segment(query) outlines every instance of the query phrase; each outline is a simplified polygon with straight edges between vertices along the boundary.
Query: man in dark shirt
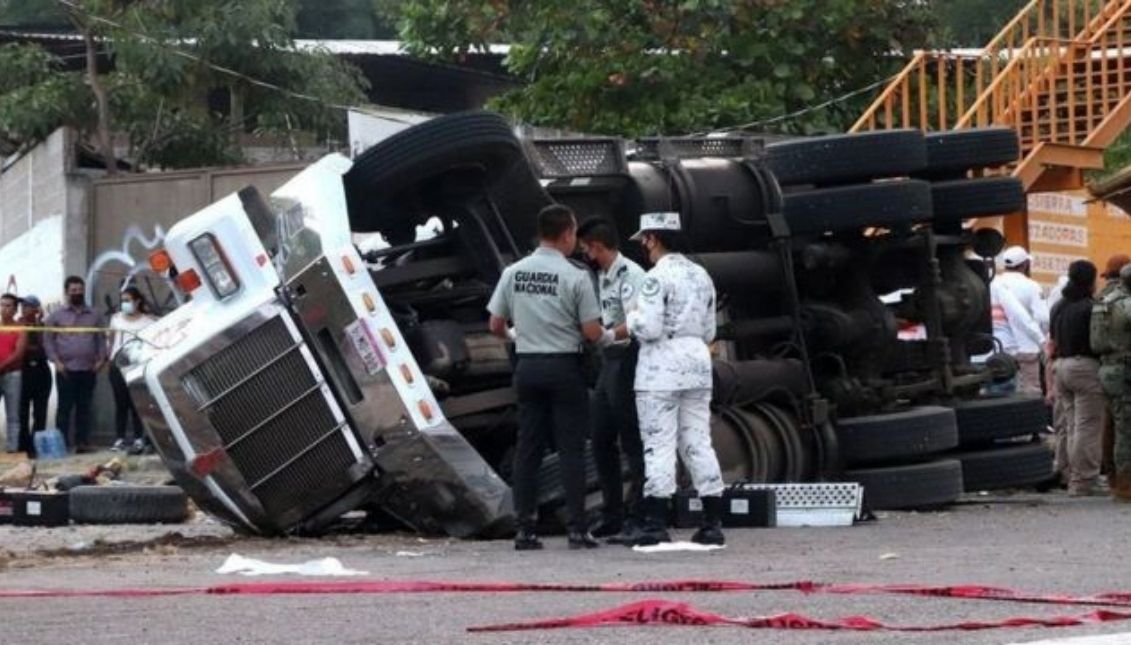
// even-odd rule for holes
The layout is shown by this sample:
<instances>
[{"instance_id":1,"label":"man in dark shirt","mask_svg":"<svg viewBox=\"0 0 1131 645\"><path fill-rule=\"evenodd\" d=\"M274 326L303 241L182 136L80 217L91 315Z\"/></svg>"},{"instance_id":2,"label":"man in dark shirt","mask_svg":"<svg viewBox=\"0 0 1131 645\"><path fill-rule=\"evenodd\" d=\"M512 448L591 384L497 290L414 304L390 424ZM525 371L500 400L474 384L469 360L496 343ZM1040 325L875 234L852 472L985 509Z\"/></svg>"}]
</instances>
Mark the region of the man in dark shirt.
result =
<instances>
[{"instance_id":1,"label":"man in dark shirt","mask_svg":"<svg viewBox=\"0 0 1131 645\"><path fill-rule=\"evenodd\" d=\"M51 333L51 328L105 328L103 317L86 305L84 279L71 275L64 283L66 301L64 306L54 312L46 321L47 332L44 338L45 351L55 367L58 394L57 422L61 432L67 436L73 411L75 424L73 444L77 453L91 452L89 437L91 429L91 403L98 373L106 363L106 345L104 333Z\"/></svg>"},{"instance_id":2,"label":"man in dark shirt","mask_svg":"<svg viewBox=\"0 0 1131 645\"><path fill-rule=\"evenodd\" d=\"M27 345L23 360L22 387L22 395L20 401L20 450L25 451L30 457L35 457L34 433L45 429L47 418L47 406L53 386L51 373L43 343L43 333L30 331L27 335ZM41 302L36 296L30 295L22 298L20 324L26 327L43 327Z\"/></svg>"},{"instance_id":3,"label":"man in dark shirt","mask_svg":"<svg viewBox=\"0 0 1131 645\"><path fill-rule=\"evenodd\" d=\"M1073 496L1088 496L1104 492L1098 487L1102 452L1101 440L1105 399L1099 376L1099 360L1092 351L1090 341L1090 326L1097 271L1091 262L1080 260L1070 264L1068 274L1069 280L1063 291L1063 297L1054 308L1050 318L1050 329L1055 362L1056 393L1061 398L1065 420L1063 437L1058 437L1058 452L1065 457L1069 494Z\"/></svg>"}]
</instances>

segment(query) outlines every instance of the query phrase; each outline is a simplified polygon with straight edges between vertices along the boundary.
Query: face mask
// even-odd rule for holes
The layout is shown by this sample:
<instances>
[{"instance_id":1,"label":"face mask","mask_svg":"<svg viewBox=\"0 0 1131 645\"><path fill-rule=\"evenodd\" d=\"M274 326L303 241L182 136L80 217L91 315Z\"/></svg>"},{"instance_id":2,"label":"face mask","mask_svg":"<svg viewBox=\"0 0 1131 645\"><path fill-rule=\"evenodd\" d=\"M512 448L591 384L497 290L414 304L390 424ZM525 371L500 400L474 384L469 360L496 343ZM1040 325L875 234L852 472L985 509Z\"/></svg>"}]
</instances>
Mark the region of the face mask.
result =
<instances>
[{"instance_id":1,"label":"face mask","mask_svg":"<svg viewBox=\"0 0 1131 645\"><path fill-rule=\"evenodd\" d=\"M130 301L122 301L121 306L121 311L123 314L130 315L134 314L136 310L136 306L134 302Z\"/></svg>"},{"instance_id":2,"label":"face mask","mask_svg":"<svg viewBox=\"0 0 1131 645\"><path fill-rule=\"evenodd\" d=\"M75 294L68 297L71 305L76 307L80 307L85 304L85 296L82 294Z\"/></svg>"}]
</instances>

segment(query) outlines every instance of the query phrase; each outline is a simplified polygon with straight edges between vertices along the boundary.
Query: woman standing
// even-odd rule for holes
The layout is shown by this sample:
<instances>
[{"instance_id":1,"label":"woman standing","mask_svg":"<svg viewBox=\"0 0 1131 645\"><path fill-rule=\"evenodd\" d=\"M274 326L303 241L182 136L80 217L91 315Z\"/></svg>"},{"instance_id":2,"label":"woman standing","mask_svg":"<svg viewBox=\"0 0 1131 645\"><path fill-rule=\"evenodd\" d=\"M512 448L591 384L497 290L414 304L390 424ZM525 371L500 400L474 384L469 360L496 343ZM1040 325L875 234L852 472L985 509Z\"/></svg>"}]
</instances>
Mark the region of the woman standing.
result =
<instances>
[{"instance_id":1,"label":"woman standing","mask_svg":"<svg viewBox=\"0 0 1131 645\"><path fill-rule=\"evenodd\" d=\"M1063 296L1054 308L1051 317L1051 337L1055 360L1055 390L1061 405L1063 434L1058 434L1058 455L1068 475L1068 493L1073 496L1089 496L1103 492L1100 486L1100 474L1102 455L1102 433L1105 398L1099 374L1100 361L1091 348L1091 321L1097 273L1096 267L1090 261L1078 260L1069 265L1067 283L1062 292Z\"/></svg>"},{"instance_id":2,"label":"woman standing","mask_svg":"<svg viewBox=\"0 0 1131 645\"><path fill-rule=\"evenodd\" d=\"M722 545L725 541L721 528L723 480L710 435L710 403L712 391L712 363L708 344L714 340L716 331L715 288L706 270L683 255L689 248L678 213L652 213L641 215L641 230L632 237L644 246L653 265L639 289L636 301L627 315L627 331L641 343L635 381L639 425L643 440L645 469L644 500L645 525L635 541L638 546L670 541L666 530L668 501L676 491L676 449L691 476L703 506L703 524L691 540L701 544Z\"/></svg>"},{"instance_id":3,"label":"woman standing","mask_svg":"<svg viewBox=\"0 0 1131 645\"><path fill-rule=\"evenodd\" d=\"M132 286L124 289L121 294L120 311L112 316L110 323L111 333L109 338L110 378L116 405L116 432L117 438L111 449L118 452L127 450L127 425L132 423L134 440L128 450L129 454L140 454L146 449L144 429L130 396L123 375L112 358L131 338L156 320L149 312L147 303L138 289Z\"/></svg>"}]
</instances>

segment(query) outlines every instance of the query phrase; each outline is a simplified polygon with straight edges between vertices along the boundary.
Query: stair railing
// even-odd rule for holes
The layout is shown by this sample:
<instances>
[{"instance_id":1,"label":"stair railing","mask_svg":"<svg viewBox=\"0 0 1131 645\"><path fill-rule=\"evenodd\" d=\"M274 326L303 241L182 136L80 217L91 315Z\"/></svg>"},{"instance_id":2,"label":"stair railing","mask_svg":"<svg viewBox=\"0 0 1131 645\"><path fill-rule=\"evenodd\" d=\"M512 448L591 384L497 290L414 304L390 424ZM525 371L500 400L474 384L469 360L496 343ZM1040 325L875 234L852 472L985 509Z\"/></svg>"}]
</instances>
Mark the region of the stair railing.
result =
<instances>
[{"instance_id":1,"label":"stair railing","mask_svg":"<svg viewBox=\"0 0 1131 645\"><path fill-rule=\"evenodd\" d=\"M979 52L947 51L917 52L903 69L876 98L852 127L850 131L915 127L926 130L947 130L958 126L992 85L998 84L998 94L1001 98L1000 77L1008 69L1012 75L1020 68L1012 63L1015 58L1024 56L1026 66L1034 63L1034 52L1025 48L1034 39L1050 42L1063 41L1069 42L1088 41L1107 32L1104 27L1131 5L1131 0L1032 0ZM999 111L991 109L993 105L982 100L973 120L963 125L988 125ZM1025 69L1026 78L1034 77L1035 72ZM999 105L1002 111L1011 104Z\"/></svg>"}]
</instances>

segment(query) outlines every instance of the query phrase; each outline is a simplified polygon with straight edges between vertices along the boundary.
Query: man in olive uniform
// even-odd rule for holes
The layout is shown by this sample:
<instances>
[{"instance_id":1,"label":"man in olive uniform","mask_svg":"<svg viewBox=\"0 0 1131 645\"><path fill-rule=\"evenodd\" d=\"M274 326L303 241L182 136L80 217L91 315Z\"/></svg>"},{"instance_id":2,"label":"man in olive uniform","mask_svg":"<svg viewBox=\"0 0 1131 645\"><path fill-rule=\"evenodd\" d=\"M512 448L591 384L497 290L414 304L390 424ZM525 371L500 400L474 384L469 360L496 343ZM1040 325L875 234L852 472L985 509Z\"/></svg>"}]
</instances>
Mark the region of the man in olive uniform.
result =
<instances>
[{"instance_id":1,"label":"man in olive uniform","mask_svg":"<svg viewBox=\"0 0 1131 645\"><path fill-rule=\"evenodd\" d=\"M1131 258L1127 254L1119 253L1113 255L1108 259L1103 276L1105 282L1096 300L1101 300L1121 285L1120 274L1123 267L1131 263ZM1105 406L1104 423L1102 438L1102 465L1101 469L1103 473L1110 476L1114 471L1114 429L1110 406ZM1056 418L1054 407L1054 419Z\"/></svg>"},{"instance_id":2,"label":"man in olive uniform","mask_svg":"<svg viewBox=\"0 0 1131 645\"><path fill-rule=\"evenodd\" d=\"M627 337L626 312L645 276L643 268L620 252L619 236L615 227L605 219L596 218L583 224L579 232L582 247L588 258L598 268L598 292L603 326L621 339L603 349L603 358L594 398L593 453L601 485L603 504L601 520L591 529L595 537L610 537L610 543L623 543L631 538L638 525L637 505L641 498L644 478L643 447L637 419L634 386L634 381L639 345ZM625 500L621 460L622 453L627 464L629 489Z\"/></svg>"},{"instance_id":3,"label":"man in olive uniform","mask_svg":"<svg viewBox=\"0 0 1131 645\"><path fill-rule=\"evenodd\" d=\"M558 451L569 517L568 542L571 549L598 547L585 525L584 500L585 492L583 450L589 427L588 391L582 368L583 341L610 341L614 332L602 329L597 301L590 276L566 260L577 246L577 224L573 212L563 205L549 205L538 214L540 246L530 255L505 269L488 304L491 333L509 338L508 321L513 322L517 361L513 379L518 399L519 421L513 475L513 486L518 528L514 546L518 551L543 548L535 532L539 472L546 442L551 436Z\"/></svg>"},{"instance_id":4,"label":"man in olive uniform","mask_svg":"<svg viewBox=\"0 0 1131 645\"><path fill-rule=\"evenodd\" d=\"M1112 290L1094 306L1091 321L1091 342L1093 351L1101 356L1100 379L1112 413L1114 429L1114 471L1111 477L1111 489L1113 498L1119 501L1131 502L1131 384L1128 380L1131 376L1131 292L1131 264L1120 270L1120 285Z\"/></svg>"}]
</instances>

